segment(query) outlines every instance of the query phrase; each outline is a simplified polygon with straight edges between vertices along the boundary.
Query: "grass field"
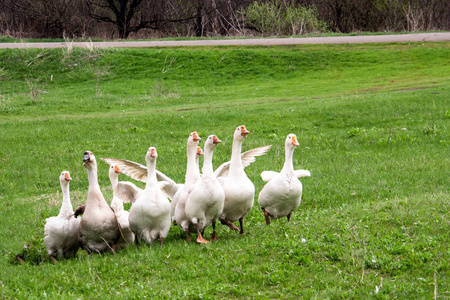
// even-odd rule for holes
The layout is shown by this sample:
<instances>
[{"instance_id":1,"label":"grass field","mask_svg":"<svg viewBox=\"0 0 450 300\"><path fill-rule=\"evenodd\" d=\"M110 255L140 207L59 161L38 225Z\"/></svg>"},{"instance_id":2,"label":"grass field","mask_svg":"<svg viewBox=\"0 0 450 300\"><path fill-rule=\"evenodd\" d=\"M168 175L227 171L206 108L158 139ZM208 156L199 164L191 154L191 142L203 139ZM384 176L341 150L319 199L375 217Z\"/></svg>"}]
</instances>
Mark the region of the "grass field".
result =
<instances>
[{"instance_id":1,"label":"grass field","mask_svg":"<svg viewBox=\"0 0 450 300\"><path fill-rule=\"evenodd\" d=\"M339 299L360 298L441 299L450 298L449 204L450 130L450 43L410 43L404 44L332 45L269 47L226 47L131 49L29 49L0 51L0 253L0 282L2 298L126 298L255 299L298 298ZM205 246L186 242L182 230L173 226L163 246L130 247L118 253L89 256L81 250L75 259L61 261L54 266L46 256L42 240L45 218L58 214L62 198L58 178L62 170L71 171L71 198L74 206L84 203L88 185L86 171L82 165L83 152L90 149L98 157L123 158L143 163L148 146L158 147L157 167L178 182L184 181L186 139L191 131L197 131L202 138L215 133L223 142L214 152L214 167L230 159L233 129L244 123L251 132L243 143L243 150L273 144L272 150L245 169L256 188L255 206L244 221L246 235L239 235L222 226L218 228L219 241ZM264 170L280 170L284 161L284 139L288 133L295 133L300 143L294 154L294 168L311 170L312 177L303 179L302 203L290 221L279 219L266 226L256 198L263 185L260 174ZM106 164L99 162L99 181L108 202L112 196ZM28 256L21 266L13 259L18 252Z\"/></svg>"}]
</instances>

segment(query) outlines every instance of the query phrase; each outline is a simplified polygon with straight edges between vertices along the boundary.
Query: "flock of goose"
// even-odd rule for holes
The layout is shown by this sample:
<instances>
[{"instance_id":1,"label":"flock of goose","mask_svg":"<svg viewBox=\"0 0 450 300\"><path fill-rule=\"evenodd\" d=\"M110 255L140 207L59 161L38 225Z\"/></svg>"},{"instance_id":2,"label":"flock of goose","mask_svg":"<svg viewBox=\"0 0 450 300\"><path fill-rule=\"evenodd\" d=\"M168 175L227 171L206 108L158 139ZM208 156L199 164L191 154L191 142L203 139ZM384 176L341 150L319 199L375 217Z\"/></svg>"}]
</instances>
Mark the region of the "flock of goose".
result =
<instances>
[{"instance_id":1,"label":"flock of goose","mask_svg":"<svg viewBox=\"0 0 450 300\"><path fill-rule=\"evenodd\" d=\"M113 198L110 206L105 200L98 182L96 158L91 151L85 151L82 163L87 170L89 185L86 204L73 210L69 193L70 172L64 171L60 174L63 202L58 216L47 218L44 230L44 243L50 258L56 263L55 257L71 258L75 256L80 247L90 254L121 249L134 243L138 244L142 241L149 244L156 240L162 245L172 224L180 226L189 242L191 233L197 233L197 243L210 243L204 237L204 230L212 225L211 240L217 240L216 225L217 220L244 235L243 220L253 207L255 190L254 185L243 169L254 161L256 157L264 154L270 149L271 145L260 147L241 153L242 142L249 132L243 124L237 127L234 133L231 160L214 170L212 161L214 148L221 142L217 136L213 135L208 136L204 144L204 153L198 145L200 138L197 132L192 132L187 141L187 164L184 184L178 184L170 178L156 169L157 152L155 147L149 147L145 157L147 167L127 160L108 158L101 158L110 165L109 175L113 190ZM274 219L287 216L288 222L292 213L301 203L302 185L298 178L311 176L308 170L293 170L293 155L295 147L299 145L295 134L289 134L285 141L285 162L281 172L265 171L261 173L262 180L267 182L259 194L258 202L264 214L267 226ZM117 180L120 172L137 180L146 182L145 189L140 189L130 182ZM123 202L132 202L130 211L124 209ZM201 173L199 167L199 158L204 155ZM239 221L240 228L234 225L235 221Z\"/></svg>"}]
</instances>

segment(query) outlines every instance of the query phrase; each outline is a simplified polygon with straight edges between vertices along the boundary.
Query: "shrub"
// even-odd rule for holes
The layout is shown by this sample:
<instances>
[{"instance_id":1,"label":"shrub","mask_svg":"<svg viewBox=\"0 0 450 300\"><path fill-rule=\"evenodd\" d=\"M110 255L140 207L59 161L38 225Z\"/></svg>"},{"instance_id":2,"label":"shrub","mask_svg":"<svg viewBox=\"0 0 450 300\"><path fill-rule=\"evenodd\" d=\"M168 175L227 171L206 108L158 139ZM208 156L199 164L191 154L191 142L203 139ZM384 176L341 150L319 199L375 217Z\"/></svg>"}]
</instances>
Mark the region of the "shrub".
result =
<instances>
[{"instance_id":1,"label":"shrub","mask_svg":"<svg viewBox=\"0 0 450 300\"><path fill-rule=\"evenodd\" d=\"M325 31L326 27L325 23L319 20L318 16L318 12L315 6L305 7L306 6L297 5L293 2L282 1L275 0L274 2L259 2L255 1L244 10L241 12L245 15L246 22L252 26L264 36L275 35L296 35L315 32Z\"/></svg>"}]
</instances>

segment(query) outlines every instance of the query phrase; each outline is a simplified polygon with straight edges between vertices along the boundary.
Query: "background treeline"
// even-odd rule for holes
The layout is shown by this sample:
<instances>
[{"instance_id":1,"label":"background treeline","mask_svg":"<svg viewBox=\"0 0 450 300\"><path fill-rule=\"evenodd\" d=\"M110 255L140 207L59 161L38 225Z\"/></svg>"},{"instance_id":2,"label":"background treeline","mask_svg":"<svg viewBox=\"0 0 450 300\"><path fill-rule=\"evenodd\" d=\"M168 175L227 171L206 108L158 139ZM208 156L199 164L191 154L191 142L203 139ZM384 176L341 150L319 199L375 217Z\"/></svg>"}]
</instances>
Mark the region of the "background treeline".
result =
<instances>
[{"instance_id":1,"label":"background treeline","mask_svg":"<svg viewBox=\"0 0 450 300\"><path fill-rule=\"evenodd\" d=\"M267 0L91 0L0 0L0 35L18 38L97 38L105 39L118 38L149 38L203 36L261 36L292 35L328 31L345 33L359 31L379 32L384 31L409 31L450 30L450 6L447 0Z\"/></svg>"}]
</instances>

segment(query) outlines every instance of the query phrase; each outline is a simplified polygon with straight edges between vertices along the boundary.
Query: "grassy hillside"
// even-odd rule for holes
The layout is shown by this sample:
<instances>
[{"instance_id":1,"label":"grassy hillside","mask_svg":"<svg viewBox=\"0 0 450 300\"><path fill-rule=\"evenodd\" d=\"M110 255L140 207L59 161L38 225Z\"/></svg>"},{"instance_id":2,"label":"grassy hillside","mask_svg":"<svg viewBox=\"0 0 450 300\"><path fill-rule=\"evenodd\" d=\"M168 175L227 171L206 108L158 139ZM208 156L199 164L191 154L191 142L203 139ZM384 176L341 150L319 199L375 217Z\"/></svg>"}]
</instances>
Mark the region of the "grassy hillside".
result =
<instances>
[{"instance_id":1,"label":"grassy hillside","mask_svg":"<svg viewBox=\"0 0 450 300\"><path fill-rule=\"evenodd\" d=\"M450 297L449 215L448 183L450 162L449 155L449 43L412 43L406 44L291 46L287 47L236 47L148 49L32 49L0 51L0 223L0 259L2 298L41 297L69 297L234 298L415 298ZM84 203L87 189L87 176L82 164L83 151L90 150L98 157L124 158L143 163L148 146L156 146L159 154L157 167L178 182L184 181L186 139L191 131L198 131L202 138L215 133L223 142L214 153L214 167L230 159L233 129L244 123L251 132L244 142L243 150L269 144L274 145L269 153L245 169L256 187L255 207L244 221L247 234L242 237L224 227L218 228L219 241L206 246L186 242L180 229L173 226L163 247L131 247L115 255L89 256L80 251L76 259L60 261L56 266L48 261L42 241L44 218L58 214L61 200L58 177L61 170L70 170L73 180L70 186L73 206ZM289 223L284 218L266 226L256 198L263 185L260 174L264 170L280 170L284 160L284 139L289 132L297 134L300 144L294 154L294 168L311 170L312 177L302 179L304 190L301 205ZM99 180L108 202L112 196L106 164L99 162ZM29 256L24 265L15 264L13 257L22 251ZM31 242L27 251L21 248Z\"/></svg>"}]
</instances>

